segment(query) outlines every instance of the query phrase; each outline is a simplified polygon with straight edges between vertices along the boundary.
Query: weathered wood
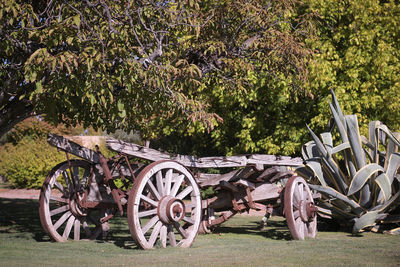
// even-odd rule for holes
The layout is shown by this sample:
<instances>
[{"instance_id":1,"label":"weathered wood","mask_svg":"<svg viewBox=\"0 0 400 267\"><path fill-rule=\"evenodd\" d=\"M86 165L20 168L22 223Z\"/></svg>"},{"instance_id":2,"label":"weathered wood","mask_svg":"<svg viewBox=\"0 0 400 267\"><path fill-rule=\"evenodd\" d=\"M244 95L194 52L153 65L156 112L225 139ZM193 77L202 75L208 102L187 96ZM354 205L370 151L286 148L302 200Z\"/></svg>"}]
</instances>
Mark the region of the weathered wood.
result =
<instances>
[{"instance_id":1,"label":"weathered wood","mask_svg":"<svg viewBox=\"0 0 400 267\"><path fill-rule=\"evenodd\" d=\"M219 185L220 181L223 181L234 182L240 179L245 179L255 172L253 168L249 167L245 167L245 168L237 170L235 170L225 174L213 174L199 173L198 177L196 177L199 185L202 188L210 186L215 186Z\"/></svg>"},{"instance_id":2,"label":"weathered wood","mask_svg":"<svg viewBox=\"0 0 400 267\"><path fill-rule=\"evenodd\" d=\"M226 190L237 193L239 191L238 187L226 181L220 181L220 187Z\"/></svg>"},{"instance_id":3,"label":"weathered wood","mask_svg":"<svg viewBox=\"0 0 400 267\"><path fill-rule=\"evenodd\" d=\"M265 155L259 154L251 155L225 156L206 157L198 158L194 156L186 155L173 155L153 149L115 139L109 138L106 143L108 148L117 152L121 152L133 156L153 161L166 160L174 160L187 167L200 168L213 168L236 167L242 167L252 165L256 167L256 169L260 169L262 165L272 166L276 165L287 166L299 166L303 164L301 158L297 158L285 157L286 156L279 157L272 155Z\"/></svg>"},{"instance_id":4,"label":"weathered wood","mask_svg":"<svg viewBox=\"0 0 400 267\"><path fill-rule=\"evenodd\" d=\"M254 183L251 182L246 180L241 179L237 181L236 184L238 184L242 185L246 187L248 187L252 190L254 190L256 188Z\"/></svg>"},{"instance_id":5,"label":"weathered wood","mask_svg":"<svg viewBox=\"0 0 400 267\"><path fill-rule=\"evenodd\" d=\"M82 158L94 163L99 163L99 155L97 152L87 148L83 147L80 145L68 139L58 135L49 133L48 135L47 142L51 145L56 147L61 150Z\"/></svg>"},{"instance_id":6,"label":"weathered wood","mask_svg":"<svg viewBox=\"0 0 400 267\"><path fill-rule=\"evenodd\" d=\"M262 184L257 184L255 189L251 191L251 196L253 201L257 201L261 202L266 200L279 198L280 194L280 187L275 184L267 183L260 183ZM217 196L203 205L203 208L208 207L212 208L218 211L226 210L231 208L233 204L232 203L232 193L222 190L217 195ZM247 203L248 199L246 191L244 188L238 188L239 192L233 194L238 204Z\"/></svg>"}]
</instances>

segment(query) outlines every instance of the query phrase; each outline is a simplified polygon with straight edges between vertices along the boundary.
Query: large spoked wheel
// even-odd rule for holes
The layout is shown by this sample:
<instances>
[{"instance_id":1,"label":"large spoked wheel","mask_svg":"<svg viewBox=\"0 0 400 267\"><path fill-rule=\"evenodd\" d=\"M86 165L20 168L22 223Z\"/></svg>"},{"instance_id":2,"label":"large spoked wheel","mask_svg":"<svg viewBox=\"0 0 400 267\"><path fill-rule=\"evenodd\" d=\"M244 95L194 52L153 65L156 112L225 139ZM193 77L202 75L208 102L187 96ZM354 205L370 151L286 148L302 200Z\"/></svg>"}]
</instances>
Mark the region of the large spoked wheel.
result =
<instances>
[{"instance_id":1,"label":"large spoked wheel","mask_svg":"<svg viewBox=\"0 0 400 267\"><path fill-rule=\"evenodd\" d=\"M84 190L87 188L89 179L91 166L88 162L81 160L70 160L70 165L66 162L61 163L56 166L46 178L41 190L39 211L41 223L44 229L50 236L54 240L58 242L63 242L69 239L77 240L84 239L96 239L103 231L101 226L100 219L105 216L105 210L93 209L83 209L77 201L82 199Z\"/></svg>"},{"instance_id":2,"label":"large spoked wheel","mask_svg":"<svg viewBox=\"0 0 400 267\"><path fill-rule=\"evenodd\" d=\"M286 218L287 224L293 239L298 240L303 240L307 237L311 238L315 238L317 230L317 218L316 216L317 208L314 204L311 192L306 182L303 178L299 177L291 177L285 187L284 202L284 214Z\"/></svg>"},{"instance_id":3,"label":"large spoked wheel","mask_svg":"<svg viewBox=\"0 0 400 267\"><path fill-rule=\"evenodd\" d=\"M146 249L151 249L157 246L164 247L168 246L189 247L193 242L197 234L201 218L201 197L199 189L192 175L185 167L178 163L173 161L159 161L148 165L141 171L136 180L128 201L128 219L129 227L132 237L141 248Z\"/></svg>"}]
</instances>

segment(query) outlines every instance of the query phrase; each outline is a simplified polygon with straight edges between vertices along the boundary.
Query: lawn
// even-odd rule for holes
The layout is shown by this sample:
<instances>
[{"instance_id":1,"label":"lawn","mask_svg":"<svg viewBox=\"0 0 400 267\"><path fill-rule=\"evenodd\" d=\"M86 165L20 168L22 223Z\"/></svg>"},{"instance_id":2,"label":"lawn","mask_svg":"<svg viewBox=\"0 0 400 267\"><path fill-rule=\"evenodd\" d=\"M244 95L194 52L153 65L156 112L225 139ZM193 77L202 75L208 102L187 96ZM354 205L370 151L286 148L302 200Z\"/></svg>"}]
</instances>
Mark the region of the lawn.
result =
<instances>
[{"instance_id":1,"label":"lawn","mask_svg":"<svg viewBox=\"0 0 400 267\"><path fill-rule=\"evenodd\" d=\"M60 243L51 242L41 227L38 214L38 201L34 200L0 199L0 266L150 266L258 266L295 266L299 265L318 266L398 266L400 262L400 236L366 233L359 236L353 236L345 232L319 231L315 240L297 241L291 241L284 219L276 217L265 230L256 230L261 217L247 216L237 216L221 226L216 233L197 237L192 247L187 249L174 248L160 249L145 251L138 249L131 239L125 217L120 217L112 220L112 232L105 241L87 241Z\"/></svg>"}]
</instances>

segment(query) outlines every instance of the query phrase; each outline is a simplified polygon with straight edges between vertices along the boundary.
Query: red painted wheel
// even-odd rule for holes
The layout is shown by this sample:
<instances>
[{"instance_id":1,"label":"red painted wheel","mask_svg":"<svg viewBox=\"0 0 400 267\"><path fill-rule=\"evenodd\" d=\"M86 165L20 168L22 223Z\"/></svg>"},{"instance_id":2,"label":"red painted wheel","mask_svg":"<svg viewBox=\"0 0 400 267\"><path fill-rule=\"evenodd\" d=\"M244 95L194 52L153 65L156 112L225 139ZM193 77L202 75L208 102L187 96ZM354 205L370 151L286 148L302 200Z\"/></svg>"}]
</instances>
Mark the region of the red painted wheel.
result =
<instances>
[{"instance_id":1,"label":"red painted wheel","mask_svg":"<svg viewBox=\"0 0 400 267\"><path fill-rule=\"evenodd\" d=\"M289 179L288 183L286 184L284 198L284 213L290 232L294 240L304 240L304 238L315 238L317 230L317 219L316 214L317 210L310 190L306 182L303 178L295 176Z\"/></svg>"},{"instance_id":2,"label":"red painted wheel","mask_svg":"<svg viewBox=\"0 0 400 267\"><path fill-rule=\"evenodd\" d=\"M133 238L140 247L144 249L151 249L158 246L163 247L169 246L187 247L191 245L196 237L200 223L202 210L201 207L201 196L200 191L194 178L191 174L185 167L178 163L173 161L159 161L150 164L143 169L138 176L130 193L128 203L128 222L130 231Z\"/></svg>"}]
</instances>

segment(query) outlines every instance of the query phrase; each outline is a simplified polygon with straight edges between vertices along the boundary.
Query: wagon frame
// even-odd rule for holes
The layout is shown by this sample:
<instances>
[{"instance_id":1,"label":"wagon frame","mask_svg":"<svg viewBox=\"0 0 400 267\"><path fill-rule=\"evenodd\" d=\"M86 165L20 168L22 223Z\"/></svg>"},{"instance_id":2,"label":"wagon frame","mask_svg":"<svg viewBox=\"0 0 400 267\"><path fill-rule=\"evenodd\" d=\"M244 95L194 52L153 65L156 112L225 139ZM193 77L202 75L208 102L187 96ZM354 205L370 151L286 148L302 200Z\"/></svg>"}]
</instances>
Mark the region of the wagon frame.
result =
<instances>
[{"instance_id":1,"label":"wagon frame","mask_svg":"<svg viewBox=\"0 0 400 267\"><path fill-rule=\"evenodd\" d=\"M39 212L42 226L53 240L61 242L69 240L94 239L106 235L109 230L108 221L118 213L122 216L126 209L130 233L140 248L147 249L170 246L188 247L192 244L198 233L209 233L212 228L224 222L236 214L254 209L264 211L267 218L272 214L285 216L291 234L294 239L314 238L317 230L316 208L313 195L304 179L295 175L290 168L303 165L301 158L281 157L270 155L255 154L224 157L205 157L201 158L185 155L174 155L115 139L107 139L106 146L119 154L110 158L105 158L99 150L95 151L81 146L61 136L48 134L48 143L67 153L67 160L55 166L46 178L41 191ZM202 199L200 189L211 187L217 192L212 198ZM210 168L229 168L233 170L224 174L211 174L203 171ZM82 159L70 159L69 153L73 155ZM138 161L148 160L151 164L143 164Z\"/></svg>"}]
</instances>

